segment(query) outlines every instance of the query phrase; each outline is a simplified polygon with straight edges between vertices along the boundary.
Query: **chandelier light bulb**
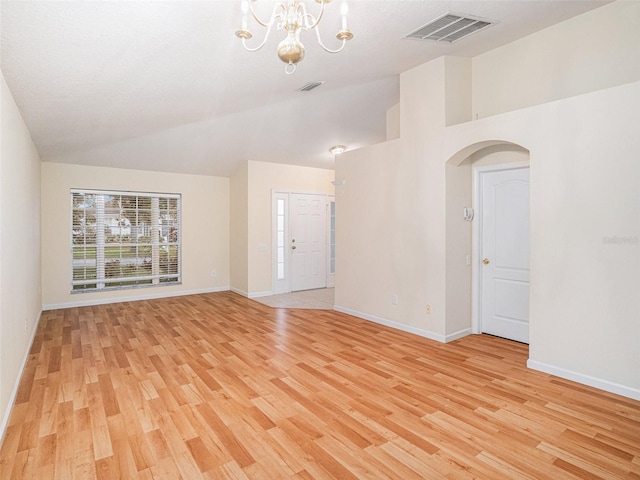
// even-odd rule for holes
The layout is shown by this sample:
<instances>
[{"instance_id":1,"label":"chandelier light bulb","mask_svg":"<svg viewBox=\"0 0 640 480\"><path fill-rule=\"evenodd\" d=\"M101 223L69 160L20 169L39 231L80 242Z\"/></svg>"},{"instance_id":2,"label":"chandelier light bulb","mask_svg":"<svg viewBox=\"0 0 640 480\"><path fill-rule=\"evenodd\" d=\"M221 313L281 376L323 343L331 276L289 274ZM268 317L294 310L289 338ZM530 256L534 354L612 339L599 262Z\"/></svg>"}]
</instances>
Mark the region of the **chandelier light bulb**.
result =
<instances>
[{"instance_id":1,"label":"chandelier light bulb","mask_svg":"<svg viewBox=\"0 0 640 480\"><path fill-rule=\"evenodd\" d=\"M349 9L346 1L343 1L341 5L341 9L340 9L342 17L342 31L346 31L348 30L348 26L347 19Z\"/></svg>"},{"instance_id":2,"label":"chandelier light bulb","mask_svg":"<svg viewBox=\"0 0 640 480\"><path fill-rule=\"evenodd\" d=\"M247 30L248 20L249 5L248 0L242 0L241 3L242 20L241 25L241 30L245 31Z\"/></svg>"}]
</instances>

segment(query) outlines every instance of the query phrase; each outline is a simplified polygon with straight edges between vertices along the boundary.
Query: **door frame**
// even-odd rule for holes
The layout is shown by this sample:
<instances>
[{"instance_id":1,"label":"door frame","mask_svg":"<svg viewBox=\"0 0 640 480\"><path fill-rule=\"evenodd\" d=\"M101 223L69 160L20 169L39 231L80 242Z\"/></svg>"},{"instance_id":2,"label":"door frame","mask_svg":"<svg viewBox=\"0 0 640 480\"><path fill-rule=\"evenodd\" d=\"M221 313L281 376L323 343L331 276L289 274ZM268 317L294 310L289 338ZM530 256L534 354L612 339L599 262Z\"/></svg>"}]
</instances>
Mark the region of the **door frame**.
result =
<instances>
[{"instance_id":1,"label":"door frame","mask_svg":"<svg viewBox=\"0 0 640 480\"><path fill-rule=\"evenodd\" d=\"M324 198L325 202L325 209L329 207L329 202L334 200L335 196L333 194L292 190L283 190L273 189L271 192L271 234L272 294L292 293L291 270L292 267L290 245L290 198L292 194L296 194L320 196ZM286 247L284 252L285 264L285 279L279 280L277 276L277 199L285 199L285 222L284 226ZM327 230L330 226L330 219L327 214L325 229L326 233L325 250L325 257L328 263L329 257L329 233ZM329 270L327 263L326 278L326 288L329 288Z\"/></svg>"},{"instance_id":2,"label":"door frame","mask_svg":"<svg viewBox=\"0 0 640 480\"><path fill-rule=\"evenodd\" d=\"M471 329L473 334L482 334L482 270L481 266L482 238L482 178L483 174L511 170L530 168L530 162L514 162L512 163L498 164L473 167L473 198L474 218L478 220L472 222L472 249L471 256L472 262L471 275L472 279L471 292L472 298L471 305L472 309L471 314ZM531 189L531 180L528 187Z\"/></svg>"}]
</instances>

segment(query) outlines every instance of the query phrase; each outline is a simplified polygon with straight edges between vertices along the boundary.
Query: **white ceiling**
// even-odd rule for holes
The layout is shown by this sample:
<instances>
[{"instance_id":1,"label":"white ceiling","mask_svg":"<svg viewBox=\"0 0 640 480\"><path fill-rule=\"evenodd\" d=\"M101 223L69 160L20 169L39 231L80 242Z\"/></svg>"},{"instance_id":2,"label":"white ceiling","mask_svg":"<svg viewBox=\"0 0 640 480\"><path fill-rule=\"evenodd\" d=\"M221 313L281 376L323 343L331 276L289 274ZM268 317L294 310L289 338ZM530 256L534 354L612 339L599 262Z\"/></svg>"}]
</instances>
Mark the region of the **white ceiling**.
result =
<instances>
[{"instance_id":1,"label":"white ceiling","mask_svg":"<svg viewBox=\"0 0 640 480\"><path fill-rule=\"evenodd\" d=\"M431 1L405 0L350 0L349 26L355 36L342 53L332 55L320 50L312 33L302 33L307 55L293 75L286 75L275 51L283 32L273 32L270 41L257 54L244 51L234 33L240 23L240 1L19 1L1 1L1 67L43 161L228 176L244 161L254 160L333 168L333 159L327 150L334 144L346 144L350 150L385 140L385 111L398 101L398 75L407 69L443 55L474 56L606 3L602 1L520 0ZM452 45L401 39L404 35L449 11L492 19L499 23ZM321 25L325 44L337 45L334 35L339 26L339 1L330 4ZM296 90L311 81L326 81L322 87L305 93ZM261 37L262 30L253 24L254 37ZM308 1L309 10L317 10L318 4ZM259 0L267 8L274 2Z\"/></svg>"}]
</instances>

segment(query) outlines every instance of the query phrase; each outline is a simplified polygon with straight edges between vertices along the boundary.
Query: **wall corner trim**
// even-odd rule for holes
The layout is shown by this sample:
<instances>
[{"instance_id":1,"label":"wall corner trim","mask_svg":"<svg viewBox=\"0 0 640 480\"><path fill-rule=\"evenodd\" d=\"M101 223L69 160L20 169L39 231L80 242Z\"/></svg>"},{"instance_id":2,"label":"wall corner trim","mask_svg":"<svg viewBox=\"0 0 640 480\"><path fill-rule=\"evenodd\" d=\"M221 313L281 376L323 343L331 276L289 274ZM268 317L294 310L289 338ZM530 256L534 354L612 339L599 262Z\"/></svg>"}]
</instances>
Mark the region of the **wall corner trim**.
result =
<instances>
[{"instance_id":1,"label":"wall corner trim","mask_svg":"<svg viewBox=\"0 0 640 480\"><path fill-rule=\"evenodd\" d=\"M249 296L248 292L232 287L230 289L231 293L232 292L247 298L249 298Z\"/></svg>"},{"instance_id":2,"label":"wall corner trim","mask_svg":"<svg viewBox=\"0 0 640 480\"><path fill-rule=\"evenodd\" d=\"M541 372L549 374L602 390L636 400L640 400L640 389L630 387L598 378L534 360L529 359L527 362L527 367Z\"/></svg>"},{"instance_id":3,"label":"wall corner trim","mask_svg":"<svg viewBox=\"0 0 640 480\"><path fill-rule=\"evenodd\" d=\"M466 329L447 335L442 335L413 327L390 320L336 305L335 305L333 310L343 313L396 329L402 331L413 334L432 340L442 343L446 343L463 337L471 333L471 329Z\"/></svg>"},{"instance_id":4,"label":"wall corner trim","mask_svg":"<svg viewBox=\"0 0 640 480\"><path fill-rule=\"evenodd\" d=\"M445 335L445 343L448 343L459 339L469 335L473 334L473 332L471 328L465 328L467 329L463 329L456 332Z\"/></svg>"},{"instance_id":5,"label":"wall corner trim","mask_svg":"<svg viewBox=\"0 0 640 480\"><path fill-rule=\"evenodd\" d=\"M264 291L262 292L256 292L250 293L247 295L249 299L264 297L273 295L273 292L271 291Z\"/></svg>"}]
</instances>

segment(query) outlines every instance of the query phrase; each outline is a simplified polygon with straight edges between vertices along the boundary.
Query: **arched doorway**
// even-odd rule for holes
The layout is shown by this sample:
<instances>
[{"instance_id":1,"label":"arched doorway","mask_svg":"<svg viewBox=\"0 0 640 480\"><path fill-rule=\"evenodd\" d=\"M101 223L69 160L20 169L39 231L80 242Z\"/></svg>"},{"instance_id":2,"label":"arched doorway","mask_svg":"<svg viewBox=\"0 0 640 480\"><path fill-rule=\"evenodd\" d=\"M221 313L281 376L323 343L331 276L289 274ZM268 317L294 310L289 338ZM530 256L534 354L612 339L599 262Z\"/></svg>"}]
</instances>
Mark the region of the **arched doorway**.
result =
<instances>
[{"instance_id":1,"label":"arched doorway","mask_svg":"<svg viewBox=\"0 0 640 480\"><path fill-rule=\"evenodd\" d=\"M528 343L528 273L529 213L528 192L529 151L524 147L508 141L494 140L476 143L461 150L451 157L446 165L446 319L447 331L459 331L471 325L471 333L489 333ZM496 215L501 217L496 225Z\"/></svg>"}]
</instances>

